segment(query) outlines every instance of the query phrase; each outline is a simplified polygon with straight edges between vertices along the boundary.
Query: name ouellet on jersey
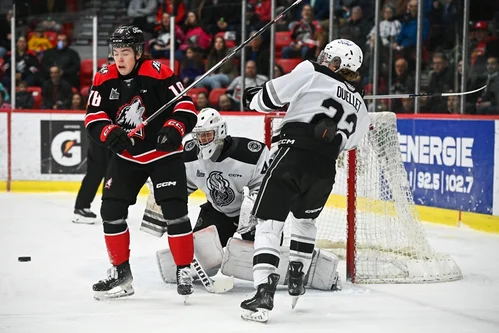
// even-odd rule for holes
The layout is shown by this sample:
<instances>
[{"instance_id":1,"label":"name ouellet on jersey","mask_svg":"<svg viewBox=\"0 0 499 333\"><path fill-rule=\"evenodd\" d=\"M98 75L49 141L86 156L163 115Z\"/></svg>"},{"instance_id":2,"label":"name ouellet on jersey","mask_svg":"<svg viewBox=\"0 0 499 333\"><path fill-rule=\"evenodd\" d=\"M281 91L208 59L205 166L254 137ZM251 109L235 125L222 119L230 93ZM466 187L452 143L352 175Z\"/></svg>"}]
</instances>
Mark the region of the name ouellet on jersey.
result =
<instances>
[{"instance_id":1,"label":"name ouellet on jersey","mask_svg":"<svg viewBox=\"0 0 499 333\"><path fill-rule=\"evenodd\" d=\"M274 129L274 136L278 135L285 124L295 122L310 123L315 115L322 113L337 121L338 132L343 136L341 150L348 150L356 147L369 130L371 120L367 111L367 107L362 95L362 90L356 87L345 79L339 74L334 72L327 67L308 60L297 65L293 71L285 75L266 82L261 90L253 98L250 105L250 109L262 112L267 112L282 108L285 104L289 103L287 111L281 122Z\"/></svg>"},{"instance_id":2,"label":"name ouellet on jersey","mask_svg":"<svg viewBox=\"0 0 499 333\"><path fill-rule=\"evenodd\" d=\"M131 74L126 76L121 76L115 64L103 68L95 76L89 94L85 119L85 126L93 139L99 142L102 129L110 123L116 124L128 133L134 129L152 114L179 94L185 88L169 67L155 60L143 60ZM185 126L186 133L190 132L195 125L197 120L196 109L190 97L184 95L176 103L159 115L146 126L133 135L134 145L119 155L122 158L140 164L146 164L173 154L182 153L183 146L173 152L164 152L156 151L157 134L167 120L172 119L182 122Z\"/></svg>"},{"instance_id":3,"label":"name ouellet on jersey","mask_svg":"<svg viewBox=\"0 0 499 333\"><path fill-rule=\"evenodd\" d=\"M198 160L198 148L192 140L186 142L184 146L184 158L186 169L188 193L190 194L199 189L206 195L207 199L216 210L230 217L238 216L243 198L243 187L248 186L251 192L258 190L268 167L269 151L264 143L247 138L226 136L225 140L227 149L223 150L216 162L209 160Z\"/></svg>"}]
</instances>

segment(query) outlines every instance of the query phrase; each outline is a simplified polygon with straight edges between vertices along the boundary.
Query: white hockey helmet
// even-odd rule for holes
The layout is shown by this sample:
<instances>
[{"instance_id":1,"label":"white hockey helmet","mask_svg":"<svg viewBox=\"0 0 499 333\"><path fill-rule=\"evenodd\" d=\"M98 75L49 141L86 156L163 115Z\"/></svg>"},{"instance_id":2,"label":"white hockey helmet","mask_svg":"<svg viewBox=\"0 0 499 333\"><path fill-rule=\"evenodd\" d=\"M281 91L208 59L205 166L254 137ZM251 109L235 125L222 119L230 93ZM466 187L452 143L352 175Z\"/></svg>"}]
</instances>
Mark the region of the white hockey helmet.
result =
<instances>
[{"instance_id":1,"label":"white hockey helmet","mask_svg":"<svg viewBox=\"0 0 499 333\"><path fill-rule=\"evenodd\" d=\"M227 135L227 128L225 120L221 116L218 111L212 108L203 108L198 115L198 120L192 132L192 136L195 143L199 148L199 152L198 157L201 159L209 159L216 152L218 148L223 146L224 140Z\"/></svg>"},{"instance_id":2,"label":"white hockey helmet","mask_svg":"<svg viewBox=\"0 0 499 333\"><path fill-rule=\"evenodd\" d=\"M356 72L361 66L363 62L363 53L360 47L353 42L349 40L345 39L336 39L327 44L324 49L318 56L317 61L319 64L327 66L336 58L340 59L339 69L343 68L347 68L354 72Z\"/></svg>"}]
</instances>

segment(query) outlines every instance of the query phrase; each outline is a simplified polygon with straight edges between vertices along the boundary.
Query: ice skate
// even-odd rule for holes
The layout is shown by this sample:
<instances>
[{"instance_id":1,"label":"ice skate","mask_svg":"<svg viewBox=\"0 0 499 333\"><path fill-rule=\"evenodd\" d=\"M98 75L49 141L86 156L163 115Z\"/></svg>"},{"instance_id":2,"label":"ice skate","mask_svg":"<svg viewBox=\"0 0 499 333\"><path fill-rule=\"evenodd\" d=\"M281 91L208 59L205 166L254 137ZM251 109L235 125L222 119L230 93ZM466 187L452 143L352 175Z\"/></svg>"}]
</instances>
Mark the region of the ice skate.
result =
<instances>
[{"instance_id":1,"label":"ice skate","mask_svg":"<svg viewBox=\"0 0 499 333\"><path fill-rule=\"evenodd\" d=\"M178 294L184 296L184 303L186 303L188 298L193 292L193 279L191 273L190 266L177 266L177 275L176 273L177 281L177 290Z\"/></svg>"},{"instance_id":2,"label":"ice skate","mask_svg":"<svg viewBox=\"0 0 499 333\"><path fill-rule=\"evenodd\" d=\"M118 266L112 266L108 271L108 277L105 279L100 281L93 285L93 289L95 293L94 296L95 299L100 300L130 296L134 294L134 290L132 284L133 278L128 260L126 262Z\"/></svg>"},{"instance_id":3,"label":"ice skate","mask_svg":"<svg viewBox=\"0 0 499 333\"><path fill-rule=\"evenodd\" d=\"M303 267L303 262L291 261L288 267L288 292L292 297L292 308L294 309L300 296L305 294L304 278Z\"/></svg>"},{"instance_id":4,"label":"ice skate","mask_svg":"<svg viewBox=\"0 0 499 333\"><path fill-rule=\"evenodd\" d=\"M97 215L92 212L89 208L85 208L81 209L75 209L74 211L74 215L72 221L73 223L86 224L94 224L97 220Z\"/></svg>"},{"instance_id":5,"label":"ice skate","mask_svg":"<svg viewBox=\"0 0 499 333\"><path fill-rule=\"evenodd\" d=\"M243 309L243 313L241 314L241 318L245 320L258 322L267 323L269 319L269 311L273 310L274 304L274 296L278 282L280 277L278 274L273 273L268 276L268 282L266 283L260 284L257 288L256 294L250 299L246 300L241 303L241 308Z\"/></svg>"}]
</instances>

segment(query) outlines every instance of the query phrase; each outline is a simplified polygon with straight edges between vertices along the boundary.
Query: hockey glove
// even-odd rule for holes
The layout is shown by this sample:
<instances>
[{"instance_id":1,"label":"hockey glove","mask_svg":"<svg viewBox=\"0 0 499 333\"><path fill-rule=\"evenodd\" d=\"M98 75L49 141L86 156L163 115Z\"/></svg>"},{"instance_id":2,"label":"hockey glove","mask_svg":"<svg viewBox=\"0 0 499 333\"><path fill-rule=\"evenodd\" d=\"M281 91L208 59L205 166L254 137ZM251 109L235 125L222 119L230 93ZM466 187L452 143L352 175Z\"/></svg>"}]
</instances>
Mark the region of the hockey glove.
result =
<instances>
[{"instance_id":1,"label":"hockey glove","mask_svg":"<svg viewBox=\"0 0 499 333\"><path fill-rule=\"evenodd\" d=\"M133 141L128 137L126 132L120 127L116 125L111 124L104 127L101 133L100 138L101 141L107 144L108 148L117 154L121 154L125 150L132 146L133 146Z\"/></svg>"},{"instance_id":2,"label":"hockey glove","mask_svg":"<svg viewBox=\"0 0 499 333\"><path fill-rule=\"evenodd\" d=\"M245 108L250 109L250 105L253 98L263 87L262 86L258 86L256 87L250 87L245 89L243 95L243 104Z\"/></svg>"},{"instance_id":3,"label":"hockey glove","mask_svg":"<svg viewBox=\"0 0 499 333\"><path fill-rule=\"evenodd\" d=\"M159 151L165 151L169 152L178 150L182 143L182 139L185 133L185 126L182 122L172 119L171 119L166 122L164 126L158 133L156 149Z\"/></svg>"}]
</instances>

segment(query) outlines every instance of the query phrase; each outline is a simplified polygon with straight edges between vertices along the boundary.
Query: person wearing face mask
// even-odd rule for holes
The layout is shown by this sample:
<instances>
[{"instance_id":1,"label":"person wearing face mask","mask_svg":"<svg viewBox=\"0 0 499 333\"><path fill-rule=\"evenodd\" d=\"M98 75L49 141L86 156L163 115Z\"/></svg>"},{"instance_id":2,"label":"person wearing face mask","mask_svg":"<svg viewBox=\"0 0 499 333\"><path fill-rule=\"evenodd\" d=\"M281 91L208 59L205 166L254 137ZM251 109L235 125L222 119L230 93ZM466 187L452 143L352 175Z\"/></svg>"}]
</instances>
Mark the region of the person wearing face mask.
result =
<instances>
[{"instance_id":1,"label":"person wearing face mask","mask_svg":"<svg viewBox=\"0 0 499 333\"><path fill-rule=\"evenodd\" d=\"M77 52L69 47L68 38L65 34L58 34L57 39L57 47L45 51L41 64L42 71L45 79L49 78L50 74L50 67L56 65L62 70L62 78L73 87L80 88L80 57Z\"/></svg>"},{"instance_id":2,"label":"person wearing face mask","mask_svg":"<svg viewBox=\"0 0 499 333\"><path fill-rule=\"evenodd\" d=\"M155 199L161 208L167 227L168 241L176 266L177 292L186 298L193 292L190 265L193 260L194 252L192 229L188 215L186 170L182 156L182 138L191 131L197 122L196 110L191 98L185 95L129 138L130 133L156 111L180 94L184 87L171 69L144 52L145 39L142 30L134 26L121 26L114 31L110 39L110 45L115 62L99 71L94 77L88 100L87 112L84 122L91 139L106 146L114 153L110 160L105 179L100 213L103 223L106 247L112 267L108 271L108 277L93 284L94 297L99 300L133 295L134 291L132 285L133 279L129 261L130 255L130 235L126 218L129 206L135 204L137 196L148 178L152 179Z\"/></svg>"}]
</instances>

